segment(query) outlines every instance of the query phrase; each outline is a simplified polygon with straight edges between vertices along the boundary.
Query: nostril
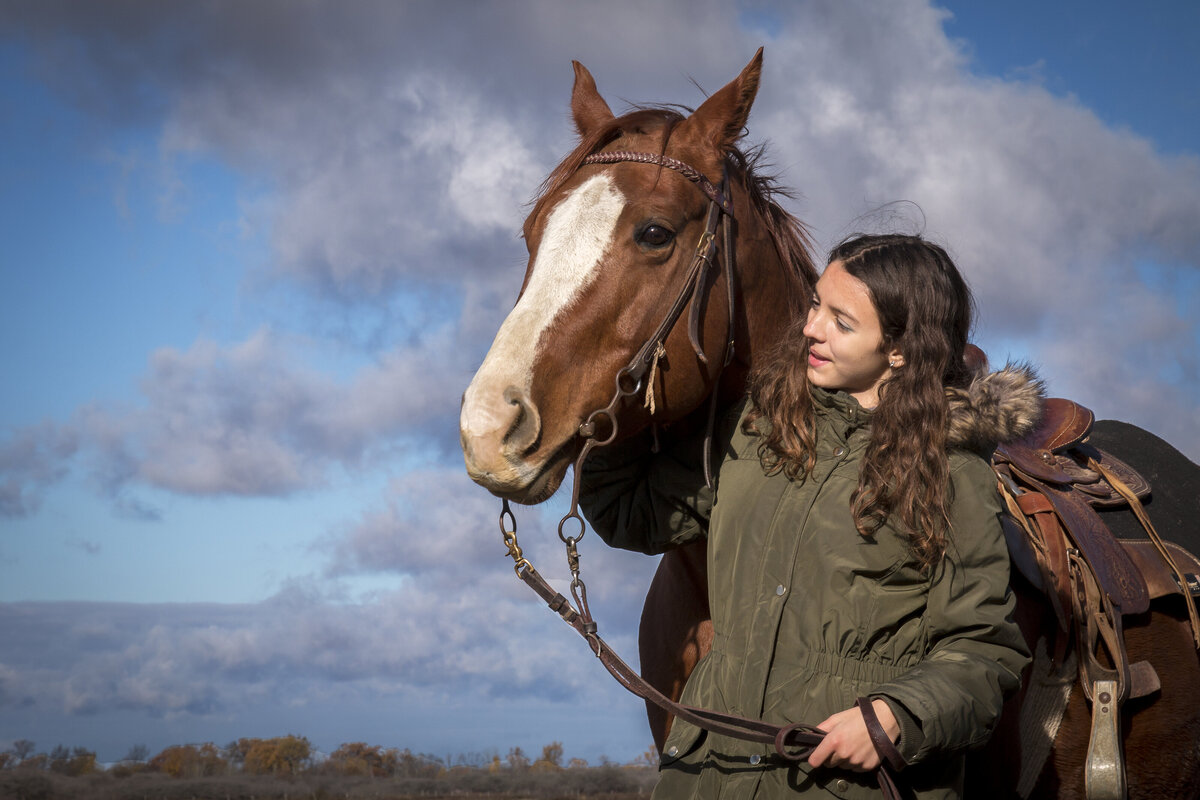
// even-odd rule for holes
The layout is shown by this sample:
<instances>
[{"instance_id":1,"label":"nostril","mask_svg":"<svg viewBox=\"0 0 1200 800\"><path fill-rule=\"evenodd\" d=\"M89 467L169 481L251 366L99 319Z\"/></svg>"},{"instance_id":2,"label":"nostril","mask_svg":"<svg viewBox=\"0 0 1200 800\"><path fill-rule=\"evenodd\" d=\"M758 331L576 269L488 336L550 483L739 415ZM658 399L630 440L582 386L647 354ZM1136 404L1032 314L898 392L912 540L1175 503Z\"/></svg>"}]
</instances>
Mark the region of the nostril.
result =
<instances>
[{"instance_id":1,"label":"nostril","mask_svg":"<svg viewBox=\"0 0 1200 800\"><path fill-rule=\"evenodd\" d=\"M540 438L540 418L534 405L525 390L515 386L510 386L504 390L503 397L506 403L516 408L509 429L503 438L505 451L526 455L537 448Z\"/></svg>"}]
</instances>

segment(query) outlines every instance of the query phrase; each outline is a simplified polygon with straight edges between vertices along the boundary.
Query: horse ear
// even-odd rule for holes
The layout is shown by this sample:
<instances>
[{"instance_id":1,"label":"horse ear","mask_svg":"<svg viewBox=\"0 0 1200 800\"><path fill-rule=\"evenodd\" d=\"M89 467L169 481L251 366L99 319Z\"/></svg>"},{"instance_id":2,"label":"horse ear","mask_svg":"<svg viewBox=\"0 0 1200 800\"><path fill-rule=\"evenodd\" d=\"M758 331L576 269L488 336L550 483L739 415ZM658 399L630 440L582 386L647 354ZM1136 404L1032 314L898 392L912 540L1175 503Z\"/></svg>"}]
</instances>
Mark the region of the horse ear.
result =
<instances>
[{"instance_id":1,"label":"horse ear","mask_svg":"<svg viewBox=\"0 0 1200 800\"><path fill-rule=\"evenodd\" d=\"M686 122L687 127L693 129L702 143L710 145L720 153L725 153L743 135L745 126L758 89L764 48L760 47L752 59L736 78L706 100Z\"/></svg>"},{"instance_id":2,"label":"horse ear","mask_svg":"<svg viewBox=\"0 0 1200 800\"><path fill-rule=\"evenodd\" d=\"M586 138L589 133L612 120L614 116L607 103L598 93L594 79L588 70L579 61L572 61L575 77L571 103L571 108L574 121L580 136Z\"/></svg>"}]
</instances>

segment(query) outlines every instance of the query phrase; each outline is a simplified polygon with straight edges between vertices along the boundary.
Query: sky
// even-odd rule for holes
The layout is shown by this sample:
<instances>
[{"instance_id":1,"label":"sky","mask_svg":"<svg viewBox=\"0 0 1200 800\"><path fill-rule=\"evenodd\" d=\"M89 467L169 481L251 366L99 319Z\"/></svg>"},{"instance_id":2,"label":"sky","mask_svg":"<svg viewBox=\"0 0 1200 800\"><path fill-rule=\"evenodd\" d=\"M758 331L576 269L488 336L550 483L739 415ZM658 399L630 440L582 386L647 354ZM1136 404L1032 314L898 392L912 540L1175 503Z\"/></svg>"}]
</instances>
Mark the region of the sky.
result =
<instances>
[{"instance_id":1,"label":"sky","mask_svg":"<svg viewBox=\"0 0 1200 800\"><path fill-rule=\"evenodd\" d=\"M567 757L629 761L651 744L641 702L610 680L581 641L515 579L497 533L498 501L466 479L456 434L460 397L518 292L526 260L519 227L539 183L575 142L568 114L573 58L587 65L614 111L636 102L700 103L765 47L764 77L748 126L796 197L789 207L810 225L820 252L862 225L916 225L948 247L975 291L980 311L975 338L995 363L1018 358L1037 364L1053 393L1149 429L1200 461L1200 57L1189 38L1200 25L1200 6L1182 2L1003 3L837 0L738 3L682 0L585 2L404 2L9 2L0 5L0 376L0 750L18 739L94 749L102 761L119 759L133 747L303 734L326 753L351 740L449 757L563 743ZM609 644L633 660L638 613L655 560L609 550L592 538L580 545L592 609ZM545 575L560 584L567 573L553 528L565 505L560 498L516 512L522 546Z\"/></svg>"}]
</instances>

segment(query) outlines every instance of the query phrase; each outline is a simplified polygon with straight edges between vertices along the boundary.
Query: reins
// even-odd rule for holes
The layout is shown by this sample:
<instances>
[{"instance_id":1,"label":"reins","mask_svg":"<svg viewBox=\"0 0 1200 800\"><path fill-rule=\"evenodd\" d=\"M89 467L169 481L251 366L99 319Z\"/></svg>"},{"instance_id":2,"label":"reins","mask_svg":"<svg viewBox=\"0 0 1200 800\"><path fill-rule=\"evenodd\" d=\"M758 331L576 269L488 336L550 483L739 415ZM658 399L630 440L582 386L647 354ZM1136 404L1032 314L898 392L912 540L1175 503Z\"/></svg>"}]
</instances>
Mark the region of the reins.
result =
<instances>
[{"instance_id":1,"label":"reins","mask_svg":"<svg viewBox=\"0 0 1200 800\"><path fill-rule=\"evenodd\" d=\"M659 325L627 364L616 372L614 394L608 405L590 413L578 431L585 441L575 462L570 507L558 524L558 534L565 546L572 578L570 588L574 603L552 588L523 554L516 535L516 521L506 498L503 502L498 524L509 556L513 558L517 576L586 640L604 667L627 690L680 719L714 733L752 742L772 745L779 756L788 761L804 761L827 733L804 723L784 725L683 705L665 696L633 670L601 638L587 602L586 586L581 578L577 545L587 531L578 507L582 468L592 449L614 443L620 431L616 413L623 402L646 389L646 405L653 409L653 384L659 359L665 354L665 342L690 301L688 336L698 360L707 365L699 334L701 300L708 287L708 273L717 244L717 224L721 222L723 265L728 301L728 335L724 345L724 356L715 378L707 418L703 464L706 486L713 488L712 444L721 372L733 359L735 332L735 282L732 223L733 205L730 196L727 164L719 188L698 171L683 162L660 154L626 151L592 153L580 165L628 162L651 164L673 170L695 184L709 199L706 223L680 291ZM900 795L891 771L903 767L903 761L880 728L868 699L858 701L882 762L875 772L881 791L888 800L899 800ZM572 518L580 525L576 536L565 535L564 528ZM607 435L599 439L600 423L606 419L609 426Z\"/></svg>"}]
</instances>

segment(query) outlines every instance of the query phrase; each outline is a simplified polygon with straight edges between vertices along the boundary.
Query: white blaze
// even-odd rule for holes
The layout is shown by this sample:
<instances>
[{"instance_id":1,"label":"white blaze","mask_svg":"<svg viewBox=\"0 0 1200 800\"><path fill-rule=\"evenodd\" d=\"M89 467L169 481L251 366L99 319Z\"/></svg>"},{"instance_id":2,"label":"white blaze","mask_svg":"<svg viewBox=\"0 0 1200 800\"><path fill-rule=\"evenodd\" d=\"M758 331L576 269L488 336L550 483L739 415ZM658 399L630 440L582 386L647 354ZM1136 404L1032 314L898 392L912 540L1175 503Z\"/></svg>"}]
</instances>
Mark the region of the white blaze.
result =
<instances>
[{"instance_id":1,"label":"white blaze","mask_svg":"<svg viewBox=\"0 0 1200 800\"><path fill-rule=\"evenodd\" d=\"M529 394L540 337L562 310L570 305L595 278L603 256L614 236L618 219L625 204L624 198L606 175L598 175L583 183L554 208L549 217L525 292L500 328L484 361L465 393L460 425L464 437L483 436L498 429L508 430L512 417L511 407L502 398L507 387L516 387Z\"/></svg>"}]
</instances>

